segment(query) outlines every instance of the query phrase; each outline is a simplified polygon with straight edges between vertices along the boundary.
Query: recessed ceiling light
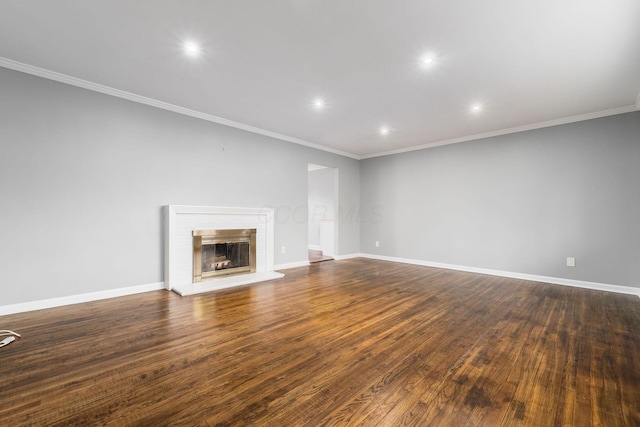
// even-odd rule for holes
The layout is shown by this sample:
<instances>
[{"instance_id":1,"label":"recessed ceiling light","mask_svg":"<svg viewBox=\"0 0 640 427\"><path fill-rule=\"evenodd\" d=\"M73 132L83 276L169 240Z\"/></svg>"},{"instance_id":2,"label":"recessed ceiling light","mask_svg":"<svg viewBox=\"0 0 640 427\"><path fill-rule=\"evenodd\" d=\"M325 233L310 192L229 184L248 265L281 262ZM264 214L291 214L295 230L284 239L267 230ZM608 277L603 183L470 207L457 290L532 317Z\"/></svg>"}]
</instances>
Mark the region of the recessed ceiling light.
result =
<instances>
[{"instance_id":1,"label":"recessed ceiling light","mask_svg":"<svg viewBox=\"0 0 640 427\"><path fill-rule=\"evenodd\" d=\"M326 105L324 99L320 98L316 98L313 102L313 107L317 110L323 110Z\"/></svg>"},{"instance_id":2,"label":"recessed ceiling light","mask_svg":"<svg viewBox=\"0 0 640 427\"><path fill-rule=\"evenodd\" d=\"M482 111L483 107L482 104L476 103L477 104L473 104L470 108L470 111L474 113L478 113Z\"/></svg>"},{"instance_id":3,"label":"recessed ceiling light","mask_svg":"<svg viewBox=\"0 0 640 427\"><path fill-rule=\"evenodd\" d=\"M436 59L433 55L429 55L422 58L421 62L423 66L430 66L434 64Z\"/></svg>"},{"instance_id":4,"label":"recessed ceiling light","mask_svg":"<svg viewBox=\"0 0 640 427\"><path fill-rule=\"evenodd\" d=\"M386 126L382 126L379 130L380 135L382 135L384 136L389 134L390 133L390 129Z\"/></svg>"},{"instance_id":5,"label":"recessed ceiling light","mask_svg":"<svg viewBox=\"0 0 640 427\"><path fill-rule=\"evenodd\" d=\"M199 56L201 53L201 49L200 47L197 43L190 41L184 43L183 47L184 51L188 56L195 57Z\"/></svg>"}]
</instances>

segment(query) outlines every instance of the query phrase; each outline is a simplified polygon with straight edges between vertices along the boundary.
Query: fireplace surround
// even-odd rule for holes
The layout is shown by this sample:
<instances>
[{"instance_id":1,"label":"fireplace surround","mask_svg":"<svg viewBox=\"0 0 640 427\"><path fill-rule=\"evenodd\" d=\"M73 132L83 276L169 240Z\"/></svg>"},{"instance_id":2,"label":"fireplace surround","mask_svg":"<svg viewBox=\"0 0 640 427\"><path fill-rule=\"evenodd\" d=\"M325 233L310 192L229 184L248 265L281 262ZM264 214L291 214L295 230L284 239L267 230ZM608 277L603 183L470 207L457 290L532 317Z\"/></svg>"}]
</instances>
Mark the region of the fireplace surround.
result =
<instances>
[{"instance_id":1,"label":"fireplace surround","mask_svg":"<svg viewBox=\"0 0 640 427\"><path fill-rule=\"evenodd\" d=\"M274 271L274 209L260 208L214 207L206 206L175 205L163 206L165 232L164 233L164 278L165 288L184 296L204 292L284 277L284 274ZM197 281L194 276L194 235L205 234L212 230L221 230L229 235L245 229L255 230L255 268L251 267L248 271L236 271L242 274L227 274L221 271L229 268L218 268L219 274L214 274ZM207 269L211 270L211 262L215 263L215 251ZM220 267L224 267L226 260L219 258Z\"/></svg>"}]
</instances>

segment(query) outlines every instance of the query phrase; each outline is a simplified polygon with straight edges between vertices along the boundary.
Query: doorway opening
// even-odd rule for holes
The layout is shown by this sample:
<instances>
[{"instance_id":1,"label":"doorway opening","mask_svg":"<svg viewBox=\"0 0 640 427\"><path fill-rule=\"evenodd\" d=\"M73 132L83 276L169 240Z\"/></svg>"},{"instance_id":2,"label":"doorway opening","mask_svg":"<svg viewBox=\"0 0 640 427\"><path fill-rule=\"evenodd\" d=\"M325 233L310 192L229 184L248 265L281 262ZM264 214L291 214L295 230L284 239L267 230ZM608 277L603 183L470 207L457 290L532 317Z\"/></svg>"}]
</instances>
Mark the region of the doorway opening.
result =
<instances>
[{"instance_id":1,"label":"doorway opening","mask_svg":"<svg viewBox=\"0 0 640 427\"><path fill-rule=\"evenodd\" d=\"M308 163L308 239L309 263L333 260L337 253L338 235L338 169L334 167Z\"/></svg>"}]
</instances>

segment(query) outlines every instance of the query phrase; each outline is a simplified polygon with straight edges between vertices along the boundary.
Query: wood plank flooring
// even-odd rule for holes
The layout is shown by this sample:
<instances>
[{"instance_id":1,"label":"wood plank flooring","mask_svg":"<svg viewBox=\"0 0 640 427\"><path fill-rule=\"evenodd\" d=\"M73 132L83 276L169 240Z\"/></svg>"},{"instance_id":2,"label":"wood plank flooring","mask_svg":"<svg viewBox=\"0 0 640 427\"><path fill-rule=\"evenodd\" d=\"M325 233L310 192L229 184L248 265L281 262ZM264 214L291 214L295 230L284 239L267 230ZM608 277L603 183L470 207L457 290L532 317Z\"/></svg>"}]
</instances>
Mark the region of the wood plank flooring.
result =
<instances>
[{"instance_id":1,"label":"wood plank flooring","mask_svg":"<svg viewBox=\"0 0 640 427\"><path fill-rule=\"evenodd\" d=\"M351 259L286 270L286 278L247 287L187 297L163 291L0 317L0 328L19 331L24 337L0 350L0 426L112 425L117 426L351 426L640 426L640 297L365 259Z\"/></svg>"}]
</instances>

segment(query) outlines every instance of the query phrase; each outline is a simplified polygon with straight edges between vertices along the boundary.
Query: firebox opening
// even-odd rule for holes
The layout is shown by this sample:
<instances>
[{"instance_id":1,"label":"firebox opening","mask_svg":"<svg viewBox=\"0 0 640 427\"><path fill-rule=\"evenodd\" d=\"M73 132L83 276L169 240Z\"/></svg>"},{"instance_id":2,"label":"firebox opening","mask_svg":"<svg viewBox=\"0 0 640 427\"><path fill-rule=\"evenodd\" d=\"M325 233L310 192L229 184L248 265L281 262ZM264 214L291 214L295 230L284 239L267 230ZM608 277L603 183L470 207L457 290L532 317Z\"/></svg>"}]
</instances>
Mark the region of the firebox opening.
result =
<instances>
[{"instance_id":1,"label":"firebox opening","mask_svg":"<svg viewBox=\"0 0 640 427\"><path fill-rule=\"evenodd\" d=\"M237 274L252 273L256 271L256 229L239 229L237 230L193 230L193 281L197 282L223 276Z\"/></svg>"}]
</instances>

